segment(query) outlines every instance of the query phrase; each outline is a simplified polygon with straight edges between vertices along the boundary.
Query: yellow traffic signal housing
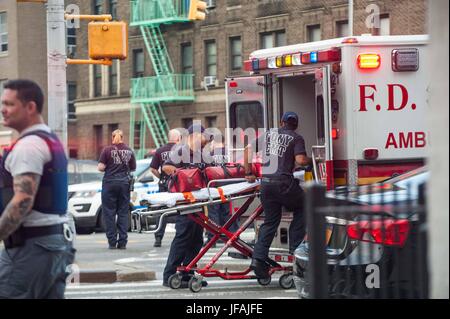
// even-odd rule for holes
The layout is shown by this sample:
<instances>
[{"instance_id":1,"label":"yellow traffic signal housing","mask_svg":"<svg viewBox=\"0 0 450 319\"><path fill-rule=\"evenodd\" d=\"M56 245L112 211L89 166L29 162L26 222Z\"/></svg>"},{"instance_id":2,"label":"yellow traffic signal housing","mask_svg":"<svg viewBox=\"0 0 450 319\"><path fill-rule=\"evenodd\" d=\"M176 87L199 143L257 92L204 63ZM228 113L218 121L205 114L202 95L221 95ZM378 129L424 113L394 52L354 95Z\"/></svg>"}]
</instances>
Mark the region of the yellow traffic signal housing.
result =
<instances>
[{"instance_id":1,"label":"yellow traffic signal housing","mask_svg":"<svg viewBox=\"0 0 450 319\"><path fill-rule=\"evenodd\" d=\"M203 1L197 0L190 0L189 12L188 19L191 20L205 20L206 16L206 13L207 3Z\"/></svg>"},{"instance_id":2,"label":"yellow traffic signal housing","mask_svg":"<svg viewBox=\"0 0 450 319\"><path fill-rule=\"evenodd\" d=\"M128 25L124 22L115 22L106 21L102 22L90 22L88 25L88 37L89 57L94 60L107 59L118 59L123 60L127 58L128 52Z\"/></svg>"}]
</instances>

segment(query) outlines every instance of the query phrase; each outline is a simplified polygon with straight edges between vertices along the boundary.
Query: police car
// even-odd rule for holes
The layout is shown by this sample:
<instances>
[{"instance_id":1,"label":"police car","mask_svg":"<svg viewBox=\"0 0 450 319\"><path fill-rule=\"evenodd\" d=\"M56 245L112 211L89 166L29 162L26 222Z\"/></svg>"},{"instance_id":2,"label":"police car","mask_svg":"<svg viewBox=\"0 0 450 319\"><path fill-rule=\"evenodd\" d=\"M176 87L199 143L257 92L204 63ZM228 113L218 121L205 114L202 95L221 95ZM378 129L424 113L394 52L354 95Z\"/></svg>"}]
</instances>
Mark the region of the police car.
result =
<instances>
[{"instance_id":1,"label":"police car","mask_svg":"<svg viewBox=\"0 0 450 319\"><path fill-rule=\"evenodd\" d=\"M89 234L97 230L104 231L104 224L101 212L101 202L102 180L93 182L69 185L69 195L68 210L73 216L75 223L77 233L82 234ZM149 168L151 158L141 160L137 161L137 167L135 172L136 180L134 190L131 195L130 207L130 211L139 204L136 201L141 197L141 193L154 193L159 191L158 180L151 172Z\"/></svg>"}]
</instances>

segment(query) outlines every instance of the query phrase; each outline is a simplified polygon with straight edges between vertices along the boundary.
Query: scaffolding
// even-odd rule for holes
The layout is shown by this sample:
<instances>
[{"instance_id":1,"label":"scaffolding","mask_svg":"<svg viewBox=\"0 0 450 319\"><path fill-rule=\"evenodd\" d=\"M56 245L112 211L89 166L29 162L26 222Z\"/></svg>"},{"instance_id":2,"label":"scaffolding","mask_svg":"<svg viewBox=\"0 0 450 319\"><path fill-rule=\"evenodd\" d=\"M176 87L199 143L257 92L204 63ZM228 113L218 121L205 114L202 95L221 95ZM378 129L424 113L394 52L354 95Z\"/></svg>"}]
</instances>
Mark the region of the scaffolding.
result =
<instances>
[{"instance_id":1,"label":"scaffolding","mask_svg":"<svg viewBox=\"0 0 450 319\"><path fill-rule=\"evenodd\" d=\"M130 138L130 146L135 147L136 128L139 128L139 149L135 150L137 159L142 159L146 153L146 132L149 131L156 147L160 147L167 142L169 128L163 107L164 103L185 102L194 102L193 74L175 74L173 66L161 30L161 25L165 25L188 22L189 0L132 0L131 5L131 13L130 26L139 28L144 40L147 52L150 57L155 75L150 77L133 78L131 82Z\"/></svg>"}]
</instances>

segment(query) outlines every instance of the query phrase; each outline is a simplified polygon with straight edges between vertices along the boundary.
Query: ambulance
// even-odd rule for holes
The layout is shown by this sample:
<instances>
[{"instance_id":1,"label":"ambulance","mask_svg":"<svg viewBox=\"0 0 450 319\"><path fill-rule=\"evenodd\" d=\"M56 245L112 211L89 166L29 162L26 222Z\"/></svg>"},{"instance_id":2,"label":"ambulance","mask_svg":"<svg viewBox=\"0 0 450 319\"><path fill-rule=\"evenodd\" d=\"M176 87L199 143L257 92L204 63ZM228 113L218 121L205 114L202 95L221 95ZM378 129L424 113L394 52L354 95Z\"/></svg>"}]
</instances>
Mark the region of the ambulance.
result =
<instances>
[{"instance_id":1,"label":"ambulance","mask_svg":"<svg viewBox=\"0 0 450 319\"><path fill-rule=\"evenodd\" d=\"M294 111L300 116L298 133L304 137L308 155L314 160L314 178L325 185L330 190L343 185L354 186L374 183L403 173L423 165L428 152L429 138L425 120L428 109L427 99L430 77L428 35L379 36L364 35L352 37L334 39L259 50L251 53L249 60L244 62L244 69L249 72L248 76L226 78L226 108L228 128L277 128L282 114L287 111ZM229 136L230 148L235 149L236 139Z\"/></svg>"}]
</instances>

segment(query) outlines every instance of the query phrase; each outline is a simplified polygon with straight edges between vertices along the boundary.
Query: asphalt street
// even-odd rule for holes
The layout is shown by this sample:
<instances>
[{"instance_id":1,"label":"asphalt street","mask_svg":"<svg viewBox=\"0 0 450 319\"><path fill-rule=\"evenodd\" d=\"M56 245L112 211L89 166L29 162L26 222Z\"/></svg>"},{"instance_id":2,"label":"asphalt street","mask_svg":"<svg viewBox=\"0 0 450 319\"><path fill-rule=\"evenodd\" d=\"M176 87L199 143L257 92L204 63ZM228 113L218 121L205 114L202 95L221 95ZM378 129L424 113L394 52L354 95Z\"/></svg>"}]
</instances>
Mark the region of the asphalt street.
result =
<instances>
[{"instance_id":1,"label":"asphalt street","mask_svg":"<svg viewBox=\"0 0 450 319\"><path fill-rule=\"evenodd\" d=\"M193 293L188 289L175 290L162 286L162 274L169 251L174 232L173 226L169 225L161 248L153 248L154 236L150 234L139 234L133 233L129 234L129 241L127 250L108 250L105 235L101 233L88 235L78 235L75 242L75 246L77 250L76 263L80 270L111 269L129 271L154 271L156 275L156 280L143 282L119 282L107 284L81 284L73 283L68 285L66 291L66 299L123 299L146 298L158 299L165 298L188 299L215 299L219 298L246 299L298 298L295 289L285 290L278 285L278 276L274 276L269 286L260 286L256 280L238 280L228 281L217 278L207 278L208 286L203 288L199 293ZM243 269L249 265L250 260L236 260L225 254L219 261L217 268L222 269L228 267L232 270ZM219 245L207 253L200 263L209 260L223 246ZM247 240L254 237L254 233L250 231L241 236Z\"/></svg>"}]
</instances>

